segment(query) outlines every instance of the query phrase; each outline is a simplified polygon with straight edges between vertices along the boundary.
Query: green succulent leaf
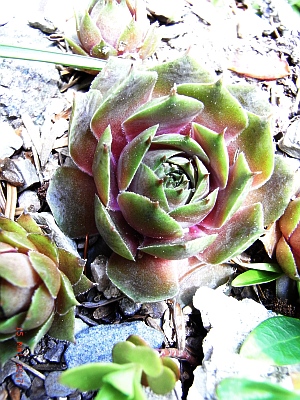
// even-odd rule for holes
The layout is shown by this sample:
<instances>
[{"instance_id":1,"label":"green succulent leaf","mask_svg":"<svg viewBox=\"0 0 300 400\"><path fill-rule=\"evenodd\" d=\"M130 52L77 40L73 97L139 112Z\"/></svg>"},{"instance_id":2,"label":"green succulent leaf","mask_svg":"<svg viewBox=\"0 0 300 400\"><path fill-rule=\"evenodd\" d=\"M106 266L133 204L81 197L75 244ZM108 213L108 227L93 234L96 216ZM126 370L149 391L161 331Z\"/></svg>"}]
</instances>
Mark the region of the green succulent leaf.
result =
<instances>
[{"instance_id":1,"label":"green succulent leaf","mask_svg":"<svg viewBox=\"0 0 300 400\"><path fill-rule=\"evenodd\" d=\"M118 187L121 192L127 189L131 182L139 166L142 161L144 156L150 147L152 140L155 135L157 131L158 125L155 125L145 130L133 139L125 148L122 152L119 159L118 166L117 174L118 180Z\"/></svg>"},{"instance_id":2,"label":"green succulent leaf","mask_svg":"<svg viewBox=\"0 0 300 400\"><path fill-rule=\"evenodd\" d=\"M75 343L74 331L75 327L75 318L74 307L72 307L66 314L62 315L55 313L54 316L53 321L48 329L48 334L51 336L60 340L66 340Z\"/></svg>"},{"instance_id":3,"label":"green succulent leaf","mask_svg":"<svg viewBox=\"0 0 300 400\"><path fill-rule=\"evenodd\" d=\"M176 382L176 378L174 373L172 370L165 366L163 366L163 368L162 373L158 376L155 377L147 376L147 381L150 387L154 393L161 395L165 395L173 390L175 386Z\"/></svg>"},{"instance_id":4,"label":"green succulent leaf","mask_svg":"<svg viewBox=\"0 0 300 400\"><path fill-rule=\"evenodd\" d=\"M132 363L136 364L144 371L146 375L150 376L155 377L159 376L162 371L163 366L160 358L158 352L147 346L135 346L132 342L128 341L123 341L115 344L112 351L113 362L120 364L125 364Z\"/></svg>"},{"instance_id":5,"label":"green succulent leaf","mask_svg":"<svg viewBox=\"0 0 300 400\"><path fill-rule=\"evenodd\" d=\"M279 272L274 272L259 270L249 270L237 276L232 282L232 286L236 287L240 287L254 285L261 284L273 281L277 279L284 274Z\"/></svg>"},{"instance_id":6,"label":"green succulent leaf","mask_svg":"<svg viewBox=\"0 0 300 400\"><path fill-rule=\"evenodd\" d=\"M141 377L141 369L135 364L128 364L121 369L107 374L103 378L103 382L109 384L116 389L122 394L123 393L128 398L134 398L135 387L134 386L134 381L137 375Z\"/></svg>"},{"instance_id":7,"label":"green succulent leaf","mask_svg":"<svg viewBox=\"0 0 300 400\"><path fill-rule=\"evenodd\" d=\"M229 220L240 207L245 198L249 192L253 179L253 175L242 152L240 153L234 165L230 168L228 182L226 188L223 190L218 192L218 195L214 209L208 216L204 223L205 225L219 228L224 225L225 222Z\"/></svg>"},{"instance_id":8,"label":"green succulent leaf","mask_svg":"<svg viewBox=\"0 0 300 400\"><path fill-rule=\"evenodd\" d=\"M41 279L44 283L52 297L56 298L57 295L60 288L60 273L57 266L50 258L45 255L35 251L30 251L28 254L29 259L33 268L37 272Z\"/></svg>"},{"instance_id":9,"label":"green succulent leaf","mask_svg":"<svg viewBox=\"0 0 300 400\"><path fill-rule=\"evenodd\" d=\"M221 381L217 387L216 391L218 400L252 400L256 399L265 400L277 400L281 399L290 400L299 400L299 395L286 389L279 385L268 382L255 381L244 378L226 378Z\"/></svg>"},{"instance_id":10,"label":"green succulent leaf","mask_svg":"<svg viewBox=\"0 0 300 400\"><path fill-rule=\"evenodd\" d=\"M6 280L14 285L25 288L31 288L37 285L40 280L39 276L33 269L30 262L28 257L24 254L20 253L5 253L0 255L0 276Z\"/></svg>"},{"instance_id":11,"label":"green succulent leaf","mask_svg":"<svg viewBox=\"0 0 300 400\"><path fill-rule=\"evenodd\" d=\"M52 313L48 319L40 326L35 329L32 329L23 333L25 334L22 336L22 340L24 344L28 346L30 349L32 353L38 343L42 338L49 330L53 322L54 318L54 314Z\"/></svg>"},{"instance_id":12,"label":"green succulent leaf","mask_svg":"<svg viewBox=\"0 0 300 400\"><path fill-rule=\"evenodd\" d=\"M125 219L136 231L146 236L166 239L180 237L183 233L181 226L160 207L158 202L153 202L147 198L138 194L131 192L123 192L118 195L118 202Z\"/></svg>"},{"instance_id":13,"label":"green succulent leaf","mask_svg":"<svg viewBox=\"0 0 300 400\"><path fill-rule=\"evenodd\" d=\"M95 221L93 204L96 188L93 179L78 169L70 167L60 167L55 172L50 183L47 193L47 200L51 208L54 218L64 233L73 238L85 236L87 234L92 234L97 232Z\"/></svg>"},{"instance_id":14,"label":"green succulent leaf","mask_svg":"<svg viewBox=\"0 0 300 400\"><path fill-rule=\"evenodd\" d=\"M68 278L72 285L78 283L82 275L82 272L85 265L86 261L76 255L71 253L64 249L60 248L58 248L59 262L59 268Z\"/></svg>"},{"instance_id":15,"label":"green succulent leaf","mask_svg":"<svg viewBox=\"0 0 300 400\"><path fill-rule=\"evenodd\" d=\"M136 302L140 302L159 301L165 299L174 297L178 290L178 272L177 274L178 261L160 259L144 253L137 256L136 262L127 260L115 254L110 257L107 268L108 275L112 282L129 297Z\"/></svg>"},{"instance_id":16,"label":"green succulent leaf","mask_svg":"<svg viewBox=\"0 0 300 400\"><path fill-rule=\"evenodd\" d=\"M122 215L119 211L111 211L105 208L98 196L95 196L95 218L97 227L99 232L109 247L118 254L125 258L129 260L134 260L136 254L138 243L135 234L131 235L133 229L127 224Z\"/></svg>"},{"instance_id":17,"label":"green succulent leaf","mask_svg":"<svg viewBox=\"0 0 300 400\"><path fill-rule=\"evenodd\" d=\"M51 239L49 236L44 235L36 233L28 233L27 237L34 245L36 247L37 251L43 254L49 258L56 264L58 264L58 250L55 244Z\"/></svg>"},{"instance_id":18,"label":"green succulent leaf","mask_svg":"<svg viewBox=\"0 0 300 400\"><path fill-rule=\"evenodd\" d=\"M116 400L114 399L123 400L128 400L129 397L126 394L122 393L118 390L112 386L108 383L104 383L100 390L97 394L95 398L95 400Z\"/></svg>"},{"instance_id":19,"label":"green succulent leaf","mask_svg":"<svg viewBox=\"0 0 300 400\"><path fill-rule=\"evenodd\" d=\"M214 173L214 177L218 186L221 189L225 188L228 179L229 167L229 162L228 153L225 142L224 133L217 133L199 124L193 123L193 135L195 139L205 151L209 158L209 164L210 168Z\"/></svg>"},{"instance_id":20,"label":"green succulent leaf","mask_svg":"<svg viewBox=\"0 0 300 400\"><path fill-rule=\"evenodd\" d=\"M283 236L279 239L279 240L276 247L276 258L284 273L292 279L296 280L300 280L300 276L295 259L295 257L293 253L291 248Z\"/></svg>"},{"instance_id":21,"label":"green succulent leaf","mask_svg":"<svg viewBox=\"0 0 300 400\"><path fill-rule=\"evenodd\" d=\"M46 287L46 285L42 284L35 291L32 297L31 303L29 308L26 314L26 317L24 321L21 326L24 331L34 329L40 326L50 317L54 310L54 300Z\"/></svg>"},{"instance_id":22,"label":"green succulent leaf","mask_svg":"<svg viewBox=\"0 0 300 400\"><path fill-rule=\"evenodd\" d=\"M43 234L43 231L31 216L31 215L25 212L23 212L17 220L17 223L29 233L42 234Z\"/></svg>"},{"instance_id":23,"label":"green succulent leaf","mask_svg":"<svg viewBox=\"0 0 300 400\"><path fill-rule=\"evenodd\" d=\"M252 359L265 361L274 365L285 365L298 364L300 361L300 349L299 345L300 335L300 319L282 316L278 316L267 319L261 323L248 335L241 348L240 353L243 356Z\"/></svg>"},{"instance_id":24,"label":"green succulent leaf","mask_svg":"<svg viewBox=\"0 0 300 400\"><path fill-rule=\"evenodd\" d=\"M210 72L205 69L192 57L188 54L186 54L173 61L168 62L149 68L150 71L156 71L158 74L158 79L153 93L154 97L159 97L163 95L168 95L175 84L200 82L201 83L210 83L216 80L216 75L212 72Z\"/></svg>"},{"instance_id":25,"label":"green succulent leaf","mask_svg":"<svg viewBox=\"0 0 300 400\"><path fill-rule=\"evenodd\" d=\"M294 232L299 224L300 220L300 198L296 198L290 202L287 208L282 216L279 221L279 224L280 230L286 239L291 239L291 236Z\"/></svg>"},{"instance_id":26,"label":"green succulent leaf","mask_svg":"<svg viewBox=\"0 0 300 400\"><path fill-rule=\"evenodd\" d=\"M193 97L204 104L204 111L196 117L195 122L199 123L216 132L225 132L225 138L226 142L230 142L240 134L248 125L248 119L246 111L242 107L240 103L234 98L223 84L221 80L218 80L211 84L206 84L190 83L179 85L177 89L178 93L184 95Z\"/></svg>"},{"instance_id":27,"label":"green succulent leaf","mask_svg":"<svg viewBox=\"0 0 300 400\"><path fill-rule=\"evenodd\" d=\"M90 364L81 365L77 367L72 368L62 373L60 378L60 382L64 385L66 385L73 388L77 388L82 391L87 391L96 390L100 389L103 384L103 377L110 373L118 371L123 369L123 366L113 363L88 363Z\"/></svg>"},{"instance_id":28,"label":"green succulent leaf","mask_svg":"<svg viewBox=\"0 0 300 400\"><path fill-rule=\"evenodd\" d=\"M12 357L15 356L16 352L16 343L14 339L9 339L11 340L7 340L4 342L0 342L0 368L3 368L4 364Z\"/></svg>"},{"instance_id":29,"label":"green succulent leaf","mask_svg":"<svg viewBox=\"0 0 300 400\"><path fill-rule=\"evenodd\" d=\"M75 306L80 304L76 299L73 290L72 286L69 280L66 275L62 272L60 270L61 284L60 289L57 297L56 306L56 311L61 315L65 315L69 310Z\"/></svg>"},{"instance_id":30,"label":"green succulent leaf","mask_svg":"<svg viewBox=\"0 0 300 400\"><path fill-rule=\"evenodd\" d=\"M81 42L87 53L90 53L91 49L100 42L102 38L101 35L100 31L97 26L93 19L92 19L87 11L86 11L81 21L81 24L80 29L78 33Z\"/></svg>"},{"instance_id":31,"label":"green succulent leaf","mask_svg":"<svg viewBox=\"0 0 300 400\"><path fill-rule=\"evenodd\" d=\"M94 286L95 286L95 283L91 282L86 276L82 274L80 279L77 283L73 285L73 289L75 296L86 293L87 292Z\"/></svg>"},{"instance_id":32,"label":"green succulent leaf","mask_svg":"<svg viewBox=\"0 0 300 400\"><path fill-rule=\"evenodd\" d=\"M149 240L141 246L140 245L138 249L148 254L168 260L178 260L183 259L197 255L213 243L218 234L208 235L196 238L189 234L185 234L182 238L167 241L157 240Z\"/></svg>"},{"instance_id":33,"label":"green succulent leaf","mask_svg":"<svg viewBox=\"0 0 300 400\"><path fill-rule=\"evenodd\" d=\"M91 90L86 94L76 93L74 98L69 128L69 149L71 157L78 167L78 168L92 176L92 163L97 144L97 141L90 128L91 119L94 113L101 102L102 96L98 90ZM84 148L84 151L80 150Z\"/></svg>"},{"instance_id":34,"label":"green succulent leaf","mask_svg":"<svg viewBox=\"0 0 300 400\"><path fill-rule=\"evenodd\" d=\"M8 337L11 337L10 334L14 334L15 336L16 328L21 326L26 316L26 312L22 312L20 313L15 315L2 321L0 321L0 334L3 335L7 335L8 333Z\"/></svg>"},{"instance_id":35,"label":"green succulent leaf","mask_svg":"<svg viewBox=\"0 0 300 400\"><path fill-rule=\"evenodd\" d=\"M0 229L5 231L18 233L18 234L22 236L26 236L27 231L20 225L16 222L8 218L3 215L0 215Z\"/></svg>"},{"instance_id":36,"label":"green succulent leaf","mask_svg":"<svg viewBox=\"0 0 300 400\"><path fill-rule=\"evenodd\" d=\"M98 142L95 153L92 167L94 180L96 185L98 194L102 202L107 207L110 201L111 175L111 149L112 137L111 133L110 126L108 126L103 133Z\"/></svg>"},{"instance_id":37,"label":"green succulent leaf","mask_svg":"<svg viewBox=\"0 0 300 400\"><path fill-rule=\"evenodd\" d=\"M228 222L222 226L222 228L218 230L218 236L213 243L213 246L208 247L201 255L200 259L209 264L220 264L240 254L245 250L260 236L264 233L263 218L263 212L261 204L258 203L251 206L240 208Z\"/></svg>"},{"instance_id":38,"label":"green succulent leaf","mask_svg":"<svg viewBox=\"0 0 300 400\"><path fill-rule=\"evenodd\" d=\"M30 250L36 250L36 248L32 242L23 234L19 234L19 233L1 230L0 231L0 241L8 244L12 246L13 247L17 248L20 253L25 253L25 254Z\"/></svg>"},{"instance_id":39,"label":"green succulent leaf","mask_svg":"<svg viewBox=\"0 0 300 400\"><path fill-rule=\"evenodd\" d=\"M4 279L1 279L0 286L0 291L1 295L0 300L0 305L2 314L7 318L27 309L30 303L31 298L34 288L21 287L14 285L10 283Z\"/></svg>"},{"instance_id":40,"label":"green succulent leaf","mask_svg":"<svg viewBox=\"0 0 300 400\"><path fill-rule=\"evenodd\" d=\"M270 124L270 120L265 117L259 117L253 114L248 113L249 126L242 132L234 143L235 147L244 154L248 164L252 172L255 173L252 185L253 188L258 188L268 181L273 172L274 166L274 153L273 136ZM254 143L259 143L259 145L254 145Z\"/></svg>"},{"instance_id":41,"label":"green succulent leaf","mask_svg":"<svg viewBox=\"0 0 300 400\"><path fill-rule=\"evenodd\" d=\"M158 133L163 133L165 134L180 131L196 117L203 109L203 104L199 101L190 97L177 95L174 88L170 96L161 97L148 102L137 110L128 118L124 121L123 126L127 137L129 141L139 133L152 126L158 124L159 126Z\"/></svg>"}]
</instances>

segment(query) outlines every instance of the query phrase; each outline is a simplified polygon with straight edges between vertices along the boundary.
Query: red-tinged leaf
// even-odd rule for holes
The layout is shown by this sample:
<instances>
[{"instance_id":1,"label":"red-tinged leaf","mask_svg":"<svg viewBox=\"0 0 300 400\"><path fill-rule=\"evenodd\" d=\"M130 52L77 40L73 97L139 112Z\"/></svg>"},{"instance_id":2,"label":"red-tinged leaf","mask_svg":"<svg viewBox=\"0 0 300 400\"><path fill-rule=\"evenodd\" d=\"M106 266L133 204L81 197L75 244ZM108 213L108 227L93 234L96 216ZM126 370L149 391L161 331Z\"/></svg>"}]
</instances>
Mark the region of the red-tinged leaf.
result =
<instances>
[{"instance_id":1,"label":"red-tinged leaf","mask_svg":"<svg viewBox=\"0 0 300 400\"><path fill-rule=\"evenodd\" d=\"M0 291L1 295L0 300L0 306L6 318L10 317L28 309L34 289L33 288L21 287L16 286L3 279L2 279L0 283Z\"/></svg>"},{"instance_id":2,"label":"red-tinged leaf","mask_svg":"<svg viewBox=\"0 0 300 400\"><path fill-rule=\"evenodd\" d=\"M0 277L15 285L19 287L27 288L31 288L35 286L40 280L39 276L32 267L27 255L19 253L5 253L0 255Z\"/></svg>"},{"instance_id":3,"label":"red-tinged leaf","mask_svg":"<svg viewBox=\"0 0 300 400\"><path fill-rule=\"evenodd\" d=\"M229 69L239 74L250 77L262 80L274 80L288 76L290 73L290 69L288 63L284 60L276 56L265 56L257 54L253 52L248 52L244 54L238 54L232 59L228 68Z\"/></svg>"},{"instance_id":4,"label":"red-tinged leaf","mask_svg":"<svg viewBox=\"0 0 300 400\"><path fill-rule=\"evenodd\" d=\"M78 35L80 38L81 43L85 51L89 54L90 54L92 48L100 42L102 38L101 35L100 31L93 20L88 13L86 11L81 21L80 31L79 29Z\"/></svg>"},{"instance_id":5,"label":"red-tinged leaf","mask_svg":"<svg viewBox=\"0 0 300 400\"><path fill-rule=\"evenodd\" d=\"M276 248L276 257L277 261L286 275L293 279L299 280L300 278L299 272L297 266L295 258L290 247L283 236L282 236L279 241ZM300 270L300 266L299 264L299 268Z\"/></svg>"},{"instance_id":6,"label":"red-tinged leaf","mask_svg":"<svg viewBox=\"0 0 300 400\"><path fill-rule=\"evenodd\" d=\"M94 209L94 198L96 191L96 187L93 178L76 168L68 167L61 167L56 170L50 183L47 193L47 200L55 219L57 223L65 234L71 237L84 237L88 234L93 234L98 232L95 224Z\"/></svg>"},{"instance_id":7,"label":"red-tinged leaf","mask_svg":"<svg viewBox=\"0 0 300 400\"><path fill-rule=\"evenodd\" d=\"M114 253L109 260L107 272L109 277L116 286L136 302L141 302L158 301L174 297L178 290L178 277L177 270L180 266L180 262L176 260L165 260L145 254L138 255L136 262L127 260Z\"/></svg>"},{"instance_id":8,"label":"red-tinged leaf","mask_svg":"<svg viewBox=\"0 0 300 400\"><path fill-rule=\"evenodd\" d=\"M287 208L282 216L279 221L279 226L282 233L286 239L289 239L290 237L297 228L299 226L300 220L300 198L296 198L296 199L290 202ZM300 248L300 243L298 246L299 250Z\"/></svg>"},{"instance_id":9,"label":"red-tinged leaf","mask_svg":"<svg viewBox=\"0 0 300 400\"><path fill-rule=\"evenodd\" d=\"M73 160L80 169L92 176L92 163L97 144L97 141L90 129L90 125L91 119L96 109L101 102L102 94L97 90L90 90L87 94L76 93L74 100L72 114L70 119L69 136L69 148L70 154Z\"/></svg>"}]
</instances>

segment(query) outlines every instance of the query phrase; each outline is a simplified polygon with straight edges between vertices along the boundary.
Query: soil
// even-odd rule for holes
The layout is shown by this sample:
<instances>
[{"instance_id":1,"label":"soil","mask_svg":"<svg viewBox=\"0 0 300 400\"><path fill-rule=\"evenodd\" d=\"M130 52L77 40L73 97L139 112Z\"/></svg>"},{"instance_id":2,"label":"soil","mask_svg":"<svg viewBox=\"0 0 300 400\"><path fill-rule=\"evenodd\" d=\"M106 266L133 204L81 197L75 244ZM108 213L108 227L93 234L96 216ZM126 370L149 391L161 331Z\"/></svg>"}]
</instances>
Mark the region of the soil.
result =
<instances>
[{"instance_id":1,"label":"soil","mask_svg":"<svg viewBox=\"0 0 300 400\"><path fill-rule=\"evenodd\" d=\"M256 11L247 1L218 2L216 6L206 1L178 1L178 6L161 8L165 2L148 1L149 18L160 25L163 33L162 43L155 54L147 63L161 62L176 58L181 52L190 51L196 53L204 65L223 76L225 82L247 82L259 87L268 94L270 101L274 108L274 140L278 143L285 135L289 126L300 118L300 98L299 94L300 80L300 16L294 13L285 1L267 0L256 3ZM9 375L0 386L0 399L10 398L14 399L51 399L45 393L42 379L37 379L38 370L44 374L55 371L60 371L66 368L63 357L67 343L55 340L46 335L32 355L27 349L19 358L32 370L27 371L31 382L23 389L16 384ZM116 301L105 304L99 315L93 310L79 306L77 316L89 324L108 324L140 319L150 324L155 313L152 307L136 307L132 313L124 311L124 300L117 297ZM186 322L186 333L187 353L181 354L182 361L183 399L192 380L192 372L196 365L201 363L201 344L205 334L199 313L195 312L188 314ZM293 291L289 298L277 299L274 283L259 288L259 293L253 289L235 290L231 294L237 298L251 297L258 301L262 301L267 307L283 314L299 317L299 305ZM70 71L67 75L65 69L61 69L61 86L66 90L76 76L76 81L71 90L83 90L90 80L86 74ZM47 184L36 186L42 205L40 211L47 210L45 195ZM257 254L265 254L261 243L257 243L247 252L252 259L257 258ZM79 301L98 301L101 295L95 288ZM94 393L77 393L63 398L77 400L94 398ZM241 66L236 66L241 55L247 55L247 60ZM169 336L169 341L172 347L176 348L176 340ZM236 73L227 68L240 68L241 73ZM52 150L50 157L57 157L57 150ZM261 56L259 66L255 60L257 55ZM163 319L164 306L159 317ZM281 59L287 62L282 64Z\"/></svg>"}]
</instances>

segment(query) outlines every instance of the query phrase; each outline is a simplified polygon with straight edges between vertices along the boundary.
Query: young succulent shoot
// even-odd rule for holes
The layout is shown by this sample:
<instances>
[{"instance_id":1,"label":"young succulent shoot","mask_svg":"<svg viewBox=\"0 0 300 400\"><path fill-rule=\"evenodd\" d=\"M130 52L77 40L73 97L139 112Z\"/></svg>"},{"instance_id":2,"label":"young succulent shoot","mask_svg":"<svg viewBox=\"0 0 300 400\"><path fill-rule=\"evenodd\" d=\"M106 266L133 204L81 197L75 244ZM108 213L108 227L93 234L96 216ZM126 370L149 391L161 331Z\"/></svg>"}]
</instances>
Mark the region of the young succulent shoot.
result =
<instances>
[{"instance_id":1,"label":"young succulent shoot","mask_svg":"<svg viewBox=\"0 0 300 400\"><path fill-rule=\"evenodd\" d=\"M78 304L75 295L91 288L92 283L82 274L85 261L65 250L57 247L48 235L45 235L41 229L29 214L21 214L16 223L0 214L0 351L0 364L5 362L11 357L21 351L27 346L33 351L38 341L47 333L56 338L63 340L74 341L74 325L75 321L74 308Z\"/></svg>"},{"instance_id":2,"label":"young succulent shoot","mask_svg":"<svg viewBox=\"0 0 300 400\"><path fill-rule=\"evenodd\" d=\"M180 377L179 367L170 357L160 357L158 352L150 347L143 339L136 335L130 335L125 342L119 342L113 347L112 354L112 363L91 363L72 368L62 373L60 381L63 384L83 391L100 390L94 399L99 400L110 399L139 400L145 400L146 396L143 390L143 386L149 386L153 392L160 395L164 395L170 392L174 389L176 382Z\"/></svg>"},{"instance_id":3,"label":"young succulent shoot","mask_svg":"<svg viewBox=\"0 0 300 400\"><path fill-rule=\"evenodd\" d=\"M274 155L269 103L262 92L250 85L225 85L220 78L202 68L191 56L185 55L179 59L148 69L139 69L128 60L111 57L103 70L94 80L88 93L76 94L69 131L69 150L75 165L71 167L61 167L55 172L47 194L48 203L59 226L71 238L99 232L112 251L106 270L113 283L128 296L137 302L156 301L175 296L178 290L178 277L182 266L201 264L221 264L240 254L264 233L264 228L282 215L291 197L291 182L295 173L284 158Z\"/></svg>"},{"instance_id":4,"label":"young succulent shoot","mask_svg":"<svg viewBox=\"0 0 300 400\"><path fill-rule=\"evenodd\" d=\"M94 0L82 16L76 15L76 23L77 39L65 38L73 52L77 54L94 57L107 60L110 56L129 56L143 60L151 56L155 51L160 40L160 38L156 24L151 25L147 17L147 12L144 0Z\"/></svg>"}]
</instances>

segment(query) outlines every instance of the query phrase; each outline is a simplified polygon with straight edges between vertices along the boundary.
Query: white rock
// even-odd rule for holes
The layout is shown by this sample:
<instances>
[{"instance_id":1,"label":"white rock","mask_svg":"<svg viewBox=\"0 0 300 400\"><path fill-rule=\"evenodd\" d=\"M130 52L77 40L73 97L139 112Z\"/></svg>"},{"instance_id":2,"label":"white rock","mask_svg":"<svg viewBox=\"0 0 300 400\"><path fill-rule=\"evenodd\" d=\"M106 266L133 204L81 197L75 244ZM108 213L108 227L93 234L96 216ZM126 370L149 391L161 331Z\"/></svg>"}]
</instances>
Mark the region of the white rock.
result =
<instances>
[{"instance_id":1,"label":"white rock","mask_svg":"<svg viewBox=\"0 0 300 400\"><path fill-rule=\"evenodd\" d=\"M238 354L241 345L248 334L261 322L275 315L275 313L269 311L263 306L250 299L246 299L239 301L223 294L221 288L214 290L207 287L201 287L196 293L194 297L194 306L200 310L204 327L209 331L204 341L203 346L204 357L202 365L196 368L194 375L194 382L188 393L187 400L212 400L216 399L215 390L218 383L223 379L227 377L246 377L253 380L262 380L280 384L288 389L292 389L292 383L289 373L289 367L281 367L273 366L261 361L251 360L245 358Z\"/></svg>"}]
</instances>

